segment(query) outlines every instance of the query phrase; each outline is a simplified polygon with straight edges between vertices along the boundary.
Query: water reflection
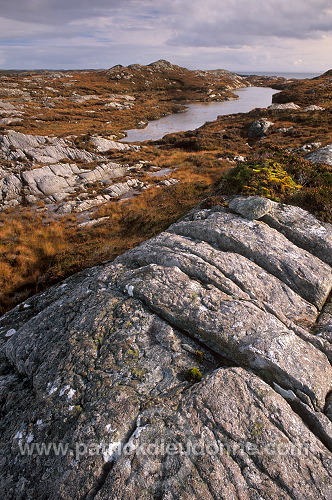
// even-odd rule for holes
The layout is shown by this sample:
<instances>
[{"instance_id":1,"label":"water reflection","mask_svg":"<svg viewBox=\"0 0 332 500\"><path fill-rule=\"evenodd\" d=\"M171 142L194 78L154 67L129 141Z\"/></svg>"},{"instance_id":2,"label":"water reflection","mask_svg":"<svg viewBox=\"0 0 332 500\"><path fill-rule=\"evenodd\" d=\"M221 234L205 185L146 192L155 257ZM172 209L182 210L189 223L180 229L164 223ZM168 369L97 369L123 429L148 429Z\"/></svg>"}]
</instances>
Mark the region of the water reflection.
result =
<instances>
[{"instance_id":1,"label":"water reflection","mask_svg":"<svg viewBox=\"0 0 332 500\"><path fill-rule=\"evenodd\" d=\"M132 142L152 140L158 140L167 134L176 132L196 129L208 121L213 121L220 115L224 115L238 113L245 113L255 108L264 108L270 105L272 101L272 95L278 92L274 89L261 87L248 87L234 91L234 94L238 95L239 99L229 101L219 102L197 103L189 104L187 112L173 114L151 122L143 129L134 129L127 131L127 137L123 139L123 142Z\"/></svg>"}]
</instances>

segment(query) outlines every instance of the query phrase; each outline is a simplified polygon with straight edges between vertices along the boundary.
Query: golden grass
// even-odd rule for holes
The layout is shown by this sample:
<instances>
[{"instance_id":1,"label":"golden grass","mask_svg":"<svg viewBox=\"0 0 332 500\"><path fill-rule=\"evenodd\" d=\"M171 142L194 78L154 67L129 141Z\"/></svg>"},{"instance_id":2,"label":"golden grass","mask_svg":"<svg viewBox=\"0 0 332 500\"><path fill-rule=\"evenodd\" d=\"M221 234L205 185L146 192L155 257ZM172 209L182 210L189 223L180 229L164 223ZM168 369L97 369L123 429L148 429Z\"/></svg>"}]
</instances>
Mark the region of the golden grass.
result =
<instances>
[{"instance_id":1,"label":"golden grass","mask_svg":"<svg viewBox=\"0 0 332 500\"><path fill-rule=\"evenodd\" d=\"M165 188L150 188L137 197L120 202L112 202L99 208L95 213L95 218L109 216L109 220L100 225L83 229L78 228L73 221L73 216L65 217L59 220L48 220L46 216L23 208L14 211L10 214L0 214L0 229L1 252L0 261L0 314L4 312L37 291L76 272L107 260L111 260L120 254L163 230L194 206L208 193L211 183L193 175L190 180Z\"/></svg>"}]
</instances>

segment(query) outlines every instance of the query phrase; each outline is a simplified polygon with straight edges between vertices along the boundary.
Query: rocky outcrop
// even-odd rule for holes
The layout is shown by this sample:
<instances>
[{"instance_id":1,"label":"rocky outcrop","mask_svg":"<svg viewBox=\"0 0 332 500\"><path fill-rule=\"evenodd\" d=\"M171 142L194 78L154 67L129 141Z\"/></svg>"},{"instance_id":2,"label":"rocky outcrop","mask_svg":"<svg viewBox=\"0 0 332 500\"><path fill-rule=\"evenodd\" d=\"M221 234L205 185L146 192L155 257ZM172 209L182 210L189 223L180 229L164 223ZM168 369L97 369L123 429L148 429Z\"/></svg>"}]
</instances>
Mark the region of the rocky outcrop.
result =
<instances>
[{"instance_id":1,"label":"rocky outcrop","mask_svg":"<svg viewBox=\"0 0 332 500\"><path fill-rule=\"evenodd\" d=\"M6 205L12 205L13 200L17 204L24 200L33 203L41 199L49 203L59 202L67 198L71 193L85 191L85 186L91 183L100 182L106 186L112 183L112 179L123 177L127 175L132 169L131 167L110 162L99 166L90 170L81 168L74 164L58 164L27 170L17 174L5 175L0 181L0 200ZM111 189L110 187L104 189Z\"/></svg>"},{"instance_id":2,"label":"rocky outcrop","mask_svg":"<svg viewBox=\"0 0 332 500\"><path fill-rule=\"evenodd\" d=\"M79 211L85 210L87 206L92 207L105 202L111 198L121 196L134 187L141 188L146 185L135 179L127 179L123 182L114 184L114 189L109 186L113 179L124 177L142 168L139 164L132 167L111 162L104 163L105 157L98 154L113 150L140 150L139 146L124 144L96 136L91 139L97 153L77 148L73 142L68 140L54 137L28 135L17 132L10 132L0 137L0 158L11 163L12 167L0 168L0 210L10 206L15 206L23 202L34 203L41 199L47 203L57 203L65 200L74 193L84 195L89 184L94 183L106 184L108 192L101 194L95 204L92 199L81 203L82 199L74 200L67 203L65 207L59 207L60 212ZM73 160L80 161L81 165L74 163L63 163L62 160ZM31 168L36 164L47 163L47 165L37 168ZM82 163L88 163L90 168L83 168ZM95 167L91 169L91 163L96 163Z\"/></svg>"},{"instance_id":3,"label":"rocky outcrop","mask_svg":"<svg viewBox=\"0 0 332 500\"><path fill-rule=\"evenodd\" d=\"M0 155L6 160L32 161L39 163L57 163L63 159L78 160L89 162L103 159L96 154L76 148L70 141L56 137L36 136L23 134L19 132L12 131L0 137Z\"/></svg>"},{"instance_id":4,"label":"rocky outcrop","mask_svg":"<svg viewBox=\"0 0 332 500\"><path fill-rule=\"evenodd\" d=\"M77 148L70 140L53 137L28 135L13 131L0 137L0 157L6 160L25 161L53 164L65 159L74 160L81 160L87 162L99 161L104 158L97 154ZM113 141L96 136L90 140L95 147L97 152L105 152L111 150L139 150L140 146L134 146Z\"/></svg>"},{"instance_id":5,"label":"rocky outcrop","mask_svg":"<svg viewBox=\"0 0 332 500\"><path fill-rule=\"evenodd\" d=\"M323 111L325 108L321 106L314 105L310 105L306 107L302 110L306 112L313 111Z\"/></svg>"},{"instance_id":6,"label":"rocky outcrop","mask_svg":"<svg viewBox=\"0 0 332 500\"><path fill-rule=\"evenodd\" d=\"M84 271L32 298L5 315L0 321L2 431L3 471L1 486L5 499L134 499L216 498L329 499L332 458L331 404L332 374L331 335L332 311L329 296L332 286L332 226L321 223L305 211L259 198L233 199L227 208L218 206L208 210L194 210L166 231L119 257L113 262Z\"/></svg>"}]
</instances>

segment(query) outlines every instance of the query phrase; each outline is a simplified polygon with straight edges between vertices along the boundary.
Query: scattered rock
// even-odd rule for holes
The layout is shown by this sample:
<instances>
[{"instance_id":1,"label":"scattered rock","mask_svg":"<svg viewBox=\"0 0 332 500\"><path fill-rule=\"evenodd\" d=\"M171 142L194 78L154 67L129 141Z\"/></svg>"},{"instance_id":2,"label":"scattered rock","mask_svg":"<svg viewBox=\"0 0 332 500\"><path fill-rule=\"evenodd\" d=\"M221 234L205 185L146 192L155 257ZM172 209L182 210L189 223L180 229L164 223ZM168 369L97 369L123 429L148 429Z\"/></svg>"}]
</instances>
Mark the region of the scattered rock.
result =
<instances>
[{"instance_id":1,"label":"scattered rock","mask_svg":"<svg viewBox=\"0 0 332 500\"><path fill-rule=\"evenodd\" d=\"M294 126L289 126L291 127L283 127L276 130L276 132L283 133L291 135L296 129Z\"/></svg>"},{"instance_id":2,"label":"scattered rock","mask_svg":"<svg viewBox=\"0 0 332 500\"><path fill-rule=\"evenodd\" d=\"M312 143L304 144L304 145L297 149L297 151L302 152L308 152L313 150L314 149L318 149L321 145L321 143L319 142L314 142Z\"/></svg>"}]
</instances>

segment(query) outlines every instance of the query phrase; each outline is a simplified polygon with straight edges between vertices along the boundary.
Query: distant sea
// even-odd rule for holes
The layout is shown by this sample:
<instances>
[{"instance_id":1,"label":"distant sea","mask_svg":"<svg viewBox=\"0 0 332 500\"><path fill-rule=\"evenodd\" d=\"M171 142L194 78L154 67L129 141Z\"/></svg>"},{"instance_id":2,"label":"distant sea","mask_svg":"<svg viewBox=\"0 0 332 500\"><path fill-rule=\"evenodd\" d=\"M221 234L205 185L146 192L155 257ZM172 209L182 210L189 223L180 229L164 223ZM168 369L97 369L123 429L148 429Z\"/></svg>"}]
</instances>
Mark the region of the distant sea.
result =
<instances>
[{"instance_id":1,"label":"distant sea","mask_svg":"<svg viewBox=\"0 0 332 500\"><path fill-rule=\"evenodd\" d=\"M313 78L317 76L319 76L325 72L319 73L305 73L277 72L268 72L256 71L258 72L252 71L254 72L246 73L242 72L237 74L244 76L256 75L259 76L272 76L283 77L289 79L306 79Z\"/></svg>"}]
</instances>

